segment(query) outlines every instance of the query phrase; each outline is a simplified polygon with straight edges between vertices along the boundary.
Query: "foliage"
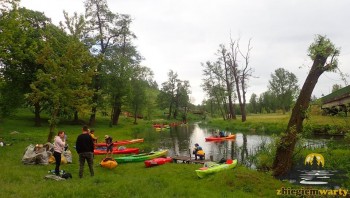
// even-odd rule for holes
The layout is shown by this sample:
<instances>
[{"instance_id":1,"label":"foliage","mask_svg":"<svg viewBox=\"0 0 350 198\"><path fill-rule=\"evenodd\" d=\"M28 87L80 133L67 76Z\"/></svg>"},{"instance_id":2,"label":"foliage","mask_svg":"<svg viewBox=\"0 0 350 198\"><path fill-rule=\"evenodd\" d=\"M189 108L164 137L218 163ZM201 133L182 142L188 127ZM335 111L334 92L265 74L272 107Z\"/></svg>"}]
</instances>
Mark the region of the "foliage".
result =
<instances>
[{"instance_id":1,"label":"foliage","mask_svg":"<svg viewBox=\"0 0 350 198\"><path fill-rule=\"evenodd\" d=\"M50 104L50 109L47 110L50 112L50 131L48 141L50 141L53 136L53 130L59 120L60 115L65 114L72 113L75 111L82 112L89 107L89 96L91 97L92 93L88 88L88 84L91 83L91 78L94 73L93 60L89 52L84 45L74 38L68 36L55 26L50 26L45 33L45 44L37 59L38 63L43 64L43 69L39 69L36 73L37 80L34 81L31 85L32 92L28 94L28 99L34 104L38 102L46 103ZM91 65L88 70L83 69L85 65Z\"/></svg>"},{"instance_id":2,"label":"foliage","mask_svg":"<svg viewBox=\"0 0 350 198\"><path fill-rule=\"evenodd\" d=\"M330 57L330 60L323 65L318 65L318 67L322 67L322 70L327 71L333 71L337 69L338 63L337 57L339 56L340 50L337 48L335 46L326 36L318 35L315 38L314 42L309 46L309 57L314 61L318 58L322 57L326 58Z\"/></svg>"},{"instance_id":3,"label":"foliage","mask_svg":"<svg viewBox=\"0 0 350 198\"><path fill-rule=\"evenodd\" d=\"M178 78L178 74L172 70L170 70L168 74L168 81L162 83L162 87L158 96L157 97L157 102L160 108L164 109L168 108L168 119L170 119L172 115L173 119L177 119L177 117L181 110L182 115L186 118L187 110L190 101L189 100L190 89L189 81L185 80L183 81L179 79Z\"/></svg>"},{"instance_id":4,"label":"foliage","mask_svg":"<svg viewBox=\"0 0 350 198\"><path fill-rule=\"evenodd\" d=\"M279 69L276 69L274 74L271 74L271 79L269 82L269 86L268 86L271 93L275 95L276 101L278 105L277 107L282 109L283 112L291 110L290 109L293 101L296 97L298 93L298 84L297 78L293 73L289 72L282 68L277 68Z\"/></svg>"},{"instance_id":5,"label":"foliage","mask_svg":"<svg viewBox=\"0 0 350 198\"><path fill-rule=\"evenodd\" d=\"M0 21L0 32L1 30L0 39L0 74L3 79L1 90L1 112L7 115L25 103L24 94L31 92L30 85L36 79L35 72L43 67L40 63L37 62L38 52L40 52L44 46L43 33L47 27L52 22L42 13L33 11L23 8L18 8L17 7L7 12L3 12Z\"/></svg>"},{"instance_id":6,"label":"foliage","mask_svg":"<svg viewBox=\"0 0 350 198\"><path fill-rule=\"evenodd\" d=\"M202 67L204 67L203 71L203 75L206 77L203 80L203 84L201 85L203 89L207 94L209 98L205 103L207 103L204 105L210 109L206 110L210 113L212 117L216 114L220 114L220 116L224 119L226 119L226 115L228 111L226 102L227 100L228 95L227 90L227 82L225 86L225 81L224 81L222 76L224 76L224 68L223 70L222 65L217 62L213 62L207 61L205 64L201 63Z\"/></svg>"}]
</instances>

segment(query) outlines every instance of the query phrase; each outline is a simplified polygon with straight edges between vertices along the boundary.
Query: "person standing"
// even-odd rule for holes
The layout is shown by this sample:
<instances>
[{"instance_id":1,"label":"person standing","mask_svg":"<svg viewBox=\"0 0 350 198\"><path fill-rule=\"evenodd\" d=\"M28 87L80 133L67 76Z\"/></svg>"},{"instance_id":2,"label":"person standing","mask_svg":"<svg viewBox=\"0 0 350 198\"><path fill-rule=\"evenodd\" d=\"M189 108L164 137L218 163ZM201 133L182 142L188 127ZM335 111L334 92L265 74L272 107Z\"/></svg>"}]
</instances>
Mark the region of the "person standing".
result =
<instances>
[{"instance_id":1,"label":"person standing","mask_svg":"<svg viewBox=\"0 0 350 198\"><path fill-rule=\"evenodd\" d=\"M108 136L110 135L105 135L105 139L107 152L106 158L108 157L112 157L113 146L113 142L112 137Z\"/></svg>"},{"instance_id":2,"label":"person standing","mask_svg":"<svg viewBox=\"0 0 350 198\"><path fill-rule=\"evenodd\" d=\"M54 139L54 151L53 155L55 159L55 165L56 163L55 170L55 175L57 175L58 177L60 170L59 172L59 168L61 163L61 156L64 150L65 146L65 141L64 136L65 138L65 132L63 131L59 131L57 135Z\"/></svg>"},{"instance_id":3,"label":"person standing","mask_svg":"<svg viewBox=\"0 0 350 198\"><path fill-rule=\"evenodd\" d=\"M77 152L79 155L79 177L82 178L83 176L84 167L85 161L87 161L89 168L91 177L92 176L94 176L93 163L93 157L94 145L93 140L90 135L88 127L85 125L82 130L82 134L81 134L77 137L76 144L76 148Z\"/></svg>"},{"instance_id":4,"label":"person standing","mask_svg":"<svg viewBox=\"0 0 350 198\"><path fill-rule=\"evenodd\" d=\"M95 130L93 129L90 130L90 135L93 140L94 143L97 143L97 139L98 139L94 134Z\"/></svg>"}]
</instances>

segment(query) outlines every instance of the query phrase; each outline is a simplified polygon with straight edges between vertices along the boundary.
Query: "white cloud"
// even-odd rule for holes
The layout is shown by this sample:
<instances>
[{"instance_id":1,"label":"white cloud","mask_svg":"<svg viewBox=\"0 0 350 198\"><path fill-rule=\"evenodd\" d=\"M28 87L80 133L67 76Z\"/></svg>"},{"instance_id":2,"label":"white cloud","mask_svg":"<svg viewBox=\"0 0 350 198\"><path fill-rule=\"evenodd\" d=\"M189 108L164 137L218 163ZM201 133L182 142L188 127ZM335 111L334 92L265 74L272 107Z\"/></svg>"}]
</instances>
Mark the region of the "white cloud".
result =
<instances>
[{"instance_id":1,"label":"white cloud","mask_svg":"<svg viewBox=\"0 0 350 198\"><path fill-rule=\"evenodd\" d=\"M341 54L339 58L340 70L350 74L350 49L350 29L346 22L350 15L347 9L350 7L350 1L342 0L333 1L329 0L296 0L290 1L268 0L252 0L248 1L242 0L125 0L108 0L109 8L114 12L128 14L134 19L131 28L138 37L135 42L140 52L145 58L144 65L151 68L155 74L155 78L159 84L167 80L167 73L171 69L178 73L180 79L190 81L192 89L192 94L197 104L201 104L204 94L200 86L202 77L202 69L200 63L215 59L215 53L221 43L228 44L230 35L235 39L241 38L241 45L244 49L246 41L252 38L251 65L255 71L254 76L260 77L251 79L247 95L249 101L249 96L253 93L259 94L267 90L267 83L275 69L282 67L293 73L298 77L300 86L304 83L311 62L307 56L307 48L313 41L315 34L327 35L337 46L341 47ZM62 11L83 13L84 7L82 0L22 0L21 5L34 10L44 11L47 16L53 19L56 24L63 19ZM316 96L329 93L333 84L343 84L338 74L327 73L322 75L314 91Z\"/></svg>"}]
</instances>

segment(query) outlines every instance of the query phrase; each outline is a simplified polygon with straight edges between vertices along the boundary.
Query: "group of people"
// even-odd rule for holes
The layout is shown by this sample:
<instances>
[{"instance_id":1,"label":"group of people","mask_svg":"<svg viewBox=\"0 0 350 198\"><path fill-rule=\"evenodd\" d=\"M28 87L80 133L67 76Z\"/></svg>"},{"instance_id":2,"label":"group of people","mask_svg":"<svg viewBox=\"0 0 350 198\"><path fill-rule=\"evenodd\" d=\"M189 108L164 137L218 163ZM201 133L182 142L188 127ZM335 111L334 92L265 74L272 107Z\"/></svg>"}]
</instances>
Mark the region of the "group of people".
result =
<instances>
[{"instance_id":1,"label":"group of people","mask_svg":"<svg viewBox=\"0 0 350 198\"><path fill-rule=\"evenodd\" d=\"M94 144L97 143L97 138L94 134L94 130L89 130L88 126L84 125L82 129L82 133L77 137L75 147L77 152L79 156L79 177L81 178L83 177L83 173L85 161L87 162L91 176L94 176L93 162L94 154ZM66 139L67 137L64 131L59 131L57 135L54 139L54 151L53 155L55 159L55 175L59 175L60 171L59 169L61 162L61 156L64 151L67 147ZM105 135L105 140L107 147L107 157L112 156L113 144L113 140L109 135Z\"/></svg>"}]
</instances>

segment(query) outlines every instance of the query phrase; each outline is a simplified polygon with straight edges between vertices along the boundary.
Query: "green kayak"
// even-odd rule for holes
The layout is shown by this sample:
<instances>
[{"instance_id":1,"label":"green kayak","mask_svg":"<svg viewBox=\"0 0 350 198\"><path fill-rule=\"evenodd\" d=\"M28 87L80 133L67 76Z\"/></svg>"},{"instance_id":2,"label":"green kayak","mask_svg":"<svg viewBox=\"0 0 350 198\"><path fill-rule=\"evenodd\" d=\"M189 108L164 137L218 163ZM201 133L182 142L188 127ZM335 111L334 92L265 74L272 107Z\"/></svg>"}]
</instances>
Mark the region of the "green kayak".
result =
<instances>
[{"instance_id":1,"label":"green kayak","mask_svg":"<svg viewBox=\"0 0 350 198\"><path fill-rule=\"evenodd\" d=\"M161 157L166 157L168 152L168 150L160 150L162 151L158 151L147 153L138 154L134 155L131 155L120 157L113 158L119 163L135 162L139 162L156 158Z\"/></svg>"},{"instance_id":2,"label":"green kayak","mask_svg":"<svg viewBox=\"0 0 350 198\"><path fill-rule=\"evenodd\" d=\"M233 169L237 164L237 159L233 160L229 160L224 164L220 164L213 162L208 162L203 165L205 166L197 170L195 170L198 176L198 177L202 178L206 176L206 175L213 174L220 171L228 169Z\"/></svg>"}]
</instances>

